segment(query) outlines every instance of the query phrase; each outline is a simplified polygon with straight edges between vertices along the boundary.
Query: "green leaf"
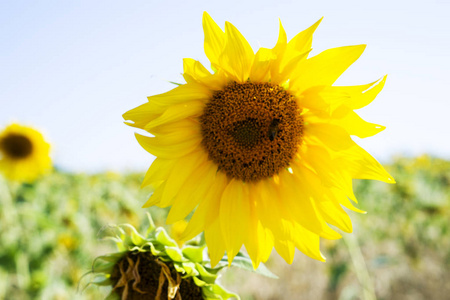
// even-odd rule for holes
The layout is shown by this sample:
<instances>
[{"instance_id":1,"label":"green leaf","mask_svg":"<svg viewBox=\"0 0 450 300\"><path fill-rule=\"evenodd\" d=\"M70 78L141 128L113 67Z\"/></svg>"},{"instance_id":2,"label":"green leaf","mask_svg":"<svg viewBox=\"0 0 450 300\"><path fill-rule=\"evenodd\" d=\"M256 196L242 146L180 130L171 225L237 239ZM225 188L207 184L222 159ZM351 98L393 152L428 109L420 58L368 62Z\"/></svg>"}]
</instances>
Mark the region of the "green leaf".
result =
<instances>
[{"instance_id":1,"label":"green leaf","mask_svg":"<svg viewBox=\"0 0 450 300\"><path fill-rule=\"evenodd\" d=\"M226 300L231 298L235 298L239 300L241 298L236 294L232 293L226 290L218 284L215 284L211 286L206 286L202 288L202 291L205 297L205 300L211 300L215 299Z\"/></svg>"},{"instance_id":2,"label":"green leaf","mask_svg":"<svg viewBox=\"0 0 450 300\"><path fill-rule=\"evenodd\" d=\"M239 300L241 300L240 299L239 295L230 292L226 290L221 286L217 284L215 284L214 286L213 284L212 290L215 294L220 295L222 300L223 298L224 300L228 299L233 298L233 297Z\"/></svg>"}]
</instances>

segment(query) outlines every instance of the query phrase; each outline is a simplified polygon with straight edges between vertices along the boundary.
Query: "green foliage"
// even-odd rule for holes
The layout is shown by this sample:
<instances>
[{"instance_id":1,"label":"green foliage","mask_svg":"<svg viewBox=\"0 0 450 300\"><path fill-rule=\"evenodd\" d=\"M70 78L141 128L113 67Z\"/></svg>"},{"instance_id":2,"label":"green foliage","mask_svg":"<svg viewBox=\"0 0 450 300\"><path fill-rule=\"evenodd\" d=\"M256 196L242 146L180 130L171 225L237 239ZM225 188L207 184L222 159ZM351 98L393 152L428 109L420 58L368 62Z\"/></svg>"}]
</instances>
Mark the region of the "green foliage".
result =
<instances>
[{"instance_id":1,"label":"green foliage","mask_svg":"<svg viewBox=\"0 0 450 300\"><path fill-rule=\"evenodd\" d=\"M77 290L81 276L90 270L95 257L117 251L114 247L99 241L98 233L110 224L129 223L144 233L148 223L145 212L150 211L157 226L163 226L168 210L156 208L146 209L140 208L152 191L139 189L143 174L121 174L109 173L90 175L55 172L31 185L16 185L0 178L0 299L103 299L109 292L108 288L89 287L82 292ZM442 269L450 269L450 162L424 156L415 159L397 158L388 168L398 184L392 185L366 180L355 180L355 194L360 200L358 207L368 212L367 216L351 213L355 226L354 236L361 248L381 249L387 244L395 244L401 252L394 257L385 252L365 262L371 268L406 263L417 264L426 253L432 252L442 263ZM349 259L349 251L341 241L324 241L322 248L327 255L328 289L338 291L342 286L342 282L353 268ZM278 281L271 278L275 290Z\"/></svg>"},{"instance_id":2,"label":"green foliage","mask_svg":"<svg viewBox=\"0 0 450 300\"><path fill-rule=\"evenodd\" d=\"M93 175L79 174L69 174L56 172L32 184L20 185L7 182L0 176L0 283L0 299L102 299L107 294L94 288L88 289L82 294L76 292L81 276L88 271L94 258L102 254L115 251L114 247L100 243L98 234L102 228L110 224L121 223L129 223L136 227L148 225L147 218L141 206L144 200L150 194L150 190L140 190L140 184L143 174L129 174L125 176L111 172ZM152 208L151 212L157 223L163 225L167 213L164 209Z\"/></svg>"}]
</instances>

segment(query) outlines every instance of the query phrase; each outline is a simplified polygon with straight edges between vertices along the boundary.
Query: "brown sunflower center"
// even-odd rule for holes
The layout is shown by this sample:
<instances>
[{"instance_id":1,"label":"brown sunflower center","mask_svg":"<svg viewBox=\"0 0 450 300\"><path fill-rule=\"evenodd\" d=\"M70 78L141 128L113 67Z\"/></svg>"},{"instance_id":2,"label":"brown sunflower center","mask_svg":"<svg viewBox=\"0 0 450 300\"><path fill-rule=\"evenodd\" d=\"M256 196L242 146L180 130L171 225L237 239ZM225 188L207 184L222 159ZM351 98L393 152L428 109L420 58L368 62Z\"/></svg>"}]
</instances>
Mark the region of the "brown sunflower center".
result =
<instances>
[{"instance_id":1,"label":"brown sunflower center","mask_svg":"<svg viewBox=\"0 0 450 300\"><path fill-rule=\"evenodd\" d=\"M203 300L201 288L195 284L192 278L181 278L182 274L178 273L175 269L172 263L163 262L148 252L128 252L114 267L110 278L112 282L113 289L112 294L118 295L119 299L136 300L157 299L155 300L171 299L194 300Z\"/></svg>"},{"instance_id":2,"label":"brown sunflower center","mask_svg":"<svg viewBox=\"0 0 450 300\"><path fill-rule=\"evenodd\" d=\"M1 139L0 144L0 148L4 153L6 155L14 159L20 159L25 158L31 154L33 149L33 146L30 140L26 137L22 135L18 134L11 134Z\"/></svg>"},{"instance_id":3,"label":"brown sunflower center","mask_svg":"<svg viewBox=\"0 0 450 300\"><path fill-rule=\"evenodd\" d=\"M303 121L295 98L281 87L270 83L240 83L232 82L223 89L215 92L206 106L200 119L203 140L202 144L211 160L218 165L220 171L225 172L229 178L233 178L248 182L255 182L276 175L282 168L287 168L297 152L298 146L301 141Z\"/></svg>"}]
</instances>

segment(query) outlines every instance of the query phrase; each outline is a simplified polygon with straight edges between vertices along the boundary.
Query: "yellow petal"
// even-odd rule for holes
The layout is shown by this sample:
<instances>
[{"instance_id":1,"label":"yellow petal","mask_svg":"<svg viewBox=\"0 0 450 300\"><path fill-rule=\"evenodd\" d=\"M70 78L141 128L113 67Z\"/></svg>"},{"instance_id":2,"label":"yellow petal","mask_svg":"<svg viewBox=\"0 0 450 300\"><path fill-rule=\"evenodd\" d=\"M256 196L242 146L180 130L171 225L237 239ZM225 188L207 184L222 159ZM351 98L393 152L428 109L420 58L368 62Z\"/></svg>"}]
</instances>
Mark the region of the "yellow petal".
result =
<instances>
[{"instance_id":1,"label":"yellow petal","mask_svg":"<svg viewBox=\"0 0 450 300\"><path fill-rule=\"evenodd\" d=\"M304 61L293 75L291 83L296 93L300 94L305 90L311 87L321 85L332 85L348 67L360 57L365 48L365 45L359 45L355 46L348 46L335 48L326 50L315 56Z\"/></svg>"},{"instance_id":2,"label":"yellow petal","mask_svg":"<svg viewBox=\"0 0 450 300\"><path fill-rule=\"evenodd\" d=\"M269 81L270 77L270 69L272 61L277 58L271 49L264 48L260 48L256 54L250 75L250 80L253 82L265 82Z\"/></svg>"},{"instance_id":3,"label":"yellow petal","mask_svg":"<svg viewBox=\"0 0 450 300\"><path fill-rule=\"evenodd\" d=\"M363 107L370 103L377 95L383 87L387 76L384 77L374 82L365 85L353 86L326 86L322 85L309 88L306 90L298 97L299 106L314 110L317 113L321 112L330 115L337 109L344 106L350 109L358 109Z\"/></svg>"},{"instance_id":4,"label":"yellow petal","mask_svg":"<svg viewBox=\"0 0 450 300\"><path fill-rule=\"evenodd\" d=\"M284 56L287 45L287 36L280 19L279 24L279 32L278 39L276 44L272 49L272 57L271 59L272 61L270 65L270 71L271 77L275 76L281 72L281 64L283 61Z\"/></svg>"},{"instance_id":5,"label":"yellow petal","mask_svg":"<svg viewBox=\"0 0 450 300\"><path fill-rule=\"evenodd\" d=\"M200 116L202 114L205 103L201 101L193 101L179 104L168 107L162 115L154 119L147 124L144 129L150 131L155 127L160 126L160 125L181 120L185 118L196 117Z\"/></svg>"},{"instance_id":6,"label":"yellow petal","mask_svg":"<svg viewBox=\"0 0 450 300\"><path fill-rule=\"evenodd\" d=\"M192 80L198 81L205 77L213 75L199 62L191 58L184 58L183 61L183 65L184 71L183 76L187 82L191 81Z\"/></svg>"},{"instance_id":7,"label":"yellow petal","mask_svg":"<svg viewBox=\"0 0 450 300\"><path fill-rule=\"evenodd\" d=\"M161 200L161 197L165 187L165 181L154 186L154 191L146 203L141 207L146 208L153 206L154 205L159 205Z\"/></svg>"},{"instance_id":8,"label":"yellow petal","mask_svg":"<svg viewBox=\"0 0 450 300\"><path fill-rule=\"evenodd\" d=\"M156 118L160 115L158 112L153 110L153 105L149 103L145 103L141 105L131 110L130 110L123 114L123 119L125 120L125 124L134 127L143 129L150 121Z\"/></svg>"},{"instance_id":9,"label":"yellow petal","mask_svg":"<svg viewBox=\"0 0 450 300\"><path fill-rule=\"evenodd\" d=\"M208 13L204 12L203 15L203 27L205 38L204 43L204 47L205 53L208 58L213 65L218 64L218 60L223 50L225 43L225 34L209 15Z\"/></svg>"},{"instance_id":10,"label":"yellow petal","mask_svg":"<svg viewBox=\"0 0 450 300\"><path fill-rule=\"evenodd\" d=\"M221 231L219 219L216 219L211 225L210 227L205 230L205 239L208 249L210 259L211 267L215 267L220 260L221 260L224 255L225 249L225 245Z\"/></svg>"},{"instance_id":11,"label":"yellow petal","mask_svg":"<svg viewBox=\"0 0 450 300\"><path fill-rule=\"evenodd\" d=\"M363 107L367 105L373 101L378 94L384 87L387 76L386 74L385 76L378 80L372 83L365 85L350 87L346 87L347 92L352 95L349 101L345 103L348 106L353 109L358 109Z\"/></svg>"},{"instance_id":12,"label":"yellow petal","mask_svg":"<svg viewBox=\"0 0 450 300\"><path fill-rule=\"evenodd\" d=\"M341 237L338 233L332 230L326 223L319 211L315 202L319 200L315 191L320 188L320 180L317 179L315 174L305 168L302 169L301 167L292 165L294 175L286 171L282 171L280 174L280 185L281 199L285 204L285 214L290 213L296 222L308 230L325 238L332 239L337 239Z\"/></svg>"},{"instance_id":13,"label":"yellow petal","mask_svg":"<svg viewBox=\"0 0 450 300\"><path fill-rule=\"evenodd\" d=\"M187 84L181 85L165 93L160 94L148 97L148 101L156 105L163 106L169 106L191 101L200 100L206 101L210 98L212 94L210 90L203 86L197 83L189 83Z\"/></svg>"},{"instance_id":14,"label":"yellow petal","mask_svg":"<svg viewBox=\"0 0 450 300\"><path fill-rule=\"evenodd\" d=\"M153 162L150 167L146 173L143 181L141 185L141 189L142 188L156 182L165 181L167 178L176 161L175 159L165 159L158 157L153 161Z\"/></svg>"},{"instance_id":15,"label":"yellow petal","mask_svg":"<svg viewBox=\"0 0 450 300\"><path fill-rule=\"evenodd\" d=\"M334 196L339 202L342 205L348 209L359 213L366 214L366 212L355 207L347 197L343 191L338 189L332 188L331 187L330 191Z\"/></svg>"},{"instance_id":16,"label":"yellow petal","mask_svg":"<svg viewBox=\"0 0 450 300\"><path fill-rule=\"evenodd\" d=\"M288 64L284 67L282 72L274 73L272 73L271 80L274 84L281 84L289 80L290 80L291 75L298 67L300 62L305 59L308 55L310 51L308 51L301 54L290 60Z\"/></svg>"},{"instance_id":17,"label":"yellow petal","mask_svg":"<svg viewBox=\"0 0 450 300\"><path fill-rule=\"evenodd\" d=\"M249 76L253 61L254 53L250 45L238 30L230 23L226 21L225 30L226 37L224 50L219 59L220 67L230 75L234 79L238 82L242 83L246 82Z\"/></svg>"},{"instance_id":18,"label":"yellow petal","mask_svg":"<svg viewBox=\"0 0 450 300\"><path fill-rule=\"evenodd\" d=\"M297 223L294 223L295 234L292 236L295 247L305 254L314 259L321 261L325 261L325 257L322 254L320 250L320 237L316 234L313 233Z\"/></svg>"},{"instance_id":19,"label":"yellow petal","mask_svg":"<svg viewBox=\"0 0 450 300\"><path fill-rule=\"evenodd\" d=\"M348 134L357 136L361 138L364 138L372 136L384 130L387 127L377 124L368 122L359 117L356 113L352 111L348 111L344 117L337 119L332 120L331 122L344 128L348 133Z\"/></svg>"},{"instance_id":20,"label":"yellow petal","mask_svg":"<svg viewBox=\"0 0 450 300\"><path fill-rule=\"evenodd\" d=\"M313 123L304 126L304 137L306 142L312 141L310 143L314 144L318 141L327 146L331 149L337 151L341 151L347 149L351 147L356 144L352 140L347 132L341 127L334 125L323 123Z\"/></svg>"},{"instance_id":21,"label":"yellow petal","mask_svg":"<svg viewBox=\"0 0 450 300\"><path fill-rule=\"evenodd\" d=\"M330 200L326 201L325 200L316 202L320 210L322 215L327 223L331 224L348 233L352 233L352 224L350 218L344 210L340 206L340 205Z\"/></svg>"},{"instance_id":22,"label":"yellow petal","mask_svg":"<svg viewBox=\"0 0 450 300\"><path fill-rule=\"evenodd\" d=\"M277 236L280 234L279 221L284 217L276 200L280 198L280 196L277 190L274 186L273 180L269 179L265 179L257 183L252 191L252 197L257 198L256 212L258 216L262 223L263 227L268 228Z\"/></svg>"},{"instance_id":23,"label":"yellow petal","mask_svg":"<svg viewBox=\"0 0 450 300\"><path fill-rule=\"evenodd\" d=\"M356 198L354 195L352 185L352 179L350 175L344 171L341 165L333 159L325 148L313 145L307 145L302 148L298 158L300 158L298 163L310 167L321 179L324 185L328 188L335 187L344 191L347 196L356 202Z\"/></svg>"},{"instance_id":24,"label":"yellow petal","mask_svg":"<svg viewBox=\"0 0 450 300\"><path fill-rule=\"evenodd\" d=\"M286 49L287 45L287 36L285 31L282 25L281 20L279 20L279 33L277 42L273 49L273 53L277 55L280 60Z\"/></svg>"},{"instance_id":25,"label":"yellow petal","mask_svg":"<svg viewBox=\"0 0 450 300\"><path fill-rule=\"evenodd\" d=\"M258 267L260 263L267 260L273 247L273 240L268 233L266 227L265 229L259 219L258 212L256 207L259 199L253 194L250 194L250 211L249 220L248 237L244 243L248 253L252 261L254 269Z\"/></svg>"},{"instance_id":26,"label":"yellow petal","mask_svg":"<svg viewBox=\"0 0 450 300\"><path fill-rule=\"evenodd\" d=\"M158 137L162 137L173 134L176 132L184 132L185 135L196 135L200 134L200 128L199 121L191 118L182 119L181 120L165 124L155 127L151 128L150 133Z\"/></svg>"},{"instance_id":27,"label":"yellow petal","mask_svg":"<svg viewBox=\"0 0 450 300\"><path fill-rule=\"evenodd\" d=\"M352 96L349 92L349 89L343 87L329 86L324 86L316 86L309 88L302 93L298 98L299 105L314 111L315 114L322 116L329 117L339 108L344 107L350 110L346 104L348 102L349 102Z\"/></svg>"},{"instance_id":28,"label":"yellow petal","mask_svg":"<svg viewBox=\"0 0 450 300\"><path fill-rule=\"evenodd\" d=\"M180 189L190 176L193 176L193 173L196 172L197 168L207 160L207 157L203 151L204 150L199 150L188 155L184 156L177 160L175 166L172 170L166 182L166 186L161 199L161 207L166 207L172 204L173 199L178 193Z\"/></svg>"},{"instance_id":29,"label":"yellow petal","mask_svg":"<svg viewBox=\"0 0 450 300\"><path fill-rule=\"evenodd\" d=\"M224 76L223 72L216 72L215 74L211 74L200 62L186 57L183 61L184 65L184 72L183 76L188 83L195 82L199 83L207 87L210 91L215 90L219 90L223 88L226 84L228 79Z\"/></svg>"},{"instance_id":30,"label":"yellow petal","mask_svg":"<svg viewBox=\"0 0 450 300\"><path fill-rule=\"evenodd\" d=\"M175 198L166 220L166 224L171 224L183 219L193 210L206 195L212 183L215 179L216 167L209 162L205 162L187 177L177 196Z\"/></svg>"},{"instance_id":31,"label":"yellow petal","mask_svg":"<svg viewBox=\"0 0 450 300\"><path fill-rule=\"evenodd\" d=\"M184 104L190 105L191 101L199 101L204 103L209 100L212 94L207 88L197 83L188 83L190 84L181 85L165 93L159 94L147 98L149 102L141 105L123 114L123 118L128 121L132 121L134 123L127 122L127 124L134 127L143 128L147 124L158 117L159 115L164 113L167 109L173 105L180 105L182 108Z\"/></svg>"},{"instance_id":32,"label":"yellow petal","mask_svg":"<svg viewBox=\"0 0 450 300\"><path fill-rule=\"evenodd\" d=\"M180 139L178 143L174 143L172 139L166 139L166 136L162 137L151 137L145 136L135 133L136 138L141 146L147 151L152 154L158 157L169 159L178 158L186 155L196 150L201 142L201 139L194 135L191 139L188 138L192 136L187 135L186 138Z\"/></svg>"},{"instance_id":33,"label":"yellow petal","mask_svg":"<svg viewBox=\"0 0 450 300\"><path fill-rule=\"evenodd\" d=\"M229 261L230 262L239 251L248 235L247 233L249 224L249 213L250 213L248 188L246 184L240 181L232 179L223 193L220 205L220 223Z\"/></svg>"},{"instance_id":34,"label":"yellow petal","mask_svg":"<svg viewBox=\"0 0 450 300\"><path fill-rule=\"evenodd\" d=\"M219 216L220 206L220 199L224 191L228 184L228 180L225 174L221 172L216 172L214 180L207 194L201 201L190 220L188 226L180 238L184 240L188 240L196 236L211 225Z\"/></svg>"},{"instance_id":35,"label":"yellow petal","mask_svg":"<svg viewBox=\"0 0 450 300\"><path fill-rule=\"evenodd\" d=\"M342 168L352 176L352 178L365 179L379 180L388 183L395 183L394 178L384 169L380 163L362 148L355 144L354 146L342 152L342 157L338 161Z\"/></svg>"},{"instance_id":36,"label":"yellow petal","mask_svg":"<svg viewBox=\"0 0 450 300\"><path fill-rule=\"evenodd\" d=\"M307 53L311 50L313 34L321 22L323 17L321 19L305 30L299 33L293 38L288 42L285 54L285 59L282 65L282 69L288 64L290 60L294 59L298 56Z\"/></svg>"},{"instance_id":37,"label":"yellow petal","mask_svg":"<svg viewBox=\"0 0 450 300\"><path fill-rule=\"evenodd\" d=\"M274 244L275 248L281 257L283 257L288 264L292 264L294 257L295 251L295 247L292 241L288 240L281 240L275 239Z\"/></svg>"}]
</instances>

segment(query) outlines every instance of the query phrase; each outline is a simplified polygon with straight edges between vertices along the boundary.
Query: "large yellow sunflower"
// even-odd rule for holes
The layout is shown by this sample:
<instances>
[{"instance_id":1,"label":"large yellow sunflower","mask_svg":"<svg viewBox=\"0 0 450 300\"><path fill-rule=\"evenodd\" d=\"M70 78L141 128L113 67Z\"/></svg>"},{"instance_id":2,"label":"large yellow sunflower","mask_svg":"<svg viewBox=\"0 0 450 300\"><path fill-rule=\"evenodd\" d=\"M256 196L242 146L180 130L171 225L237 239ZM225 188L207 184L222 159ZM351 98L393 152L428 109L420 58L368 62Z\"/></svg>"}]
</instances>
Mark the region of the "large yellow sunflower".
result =
<instances>
[{"instance_id":1,"label":"large yellow sunflower","mask_svg":"<svg viewBox=\"0 0 450 300\"><path fill-rule=\"evenodd\" d=\"M49 155L50 147L40 132L32 128L13 123L5 128L0 134L0 170L9 179L22 182L29 182L33 181L38 177L48 172L52 166L51 159Z\"/></svg>"},{"instance_id":2,"label":"large yellow sunflower","mask_svg":"<svg viewBox=\"0 0 450 300\"><path fill-rule=\"evenodd\" d=\"M374 158L356 144L349 136L368 137L382 131L385 127L362 120L354 111L369 104L384 86L385 77L370 84L355 86L331 86L335 81L363 52L365 45L332 48L308 59L313 34L321 20L288 41L281 23L277 43L272 49L260 48L255 54L247 41L231 23L225 22L225 32L207 14L203 14L203 27L205 35L204 49L214 71L210 72L198 61L184 58L184 73L185 83L165 93L149 97L148 102L123 114L129 125L146 130L153 136L135 135L141 146L156 157L146 175L142 186L152 185L154 192L144 207L155 205L162 207L172 206L166 222L173 223L186 217L192 210L196 209L182 237L188 239L204 231L212 263L216 264L226 252L230 263L244 244L255 266L267 260L273 248L290 264L296 248L315 259L324 260L319 248L319 238L336 239L341 237L329 224L348 232L352 232L352 224L343 207L360 212L349 200L357 201L352 190L352 178L373 179L394 183L393 179Z\"/></svg>"}]
</instances>

